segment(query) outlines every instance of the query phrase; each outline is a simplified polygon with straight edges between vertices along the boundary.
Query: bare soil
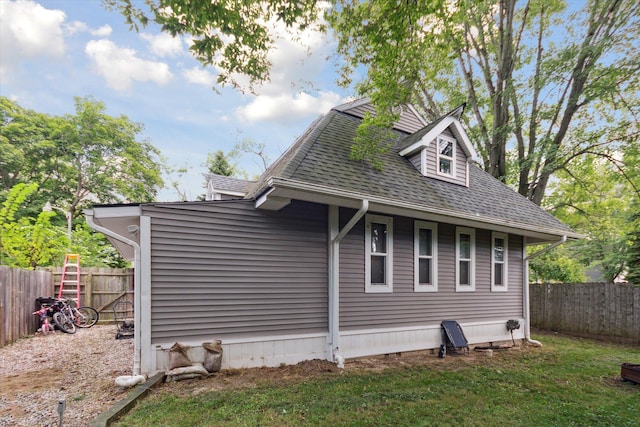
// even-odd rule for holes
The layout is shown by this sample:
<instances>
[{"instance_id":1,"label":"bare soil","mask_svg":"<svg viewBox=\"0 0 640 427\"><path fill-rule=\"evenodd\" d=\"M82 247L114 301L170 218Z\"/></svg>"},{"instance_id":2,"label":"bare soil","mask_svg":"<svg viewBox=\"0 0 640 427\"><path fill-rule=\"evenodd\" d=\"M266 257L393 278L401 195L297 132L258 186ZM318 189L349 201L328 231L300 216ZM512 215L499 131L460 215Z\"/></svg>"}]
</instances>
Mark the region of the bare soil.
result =
<instances>
[{"instance_id":1,"label":"bare soil","mask_svg":"<svg viewBox=\"0 0 640 427\"><path fill-rule=\"evenodd\" d=\"M130 375L133 363L133 340L115 340L116 327L112 325L97 325L88 329L80 329L73 335L57 332L52 334L27 337L0 349L0 426L57 426L59 421L58 410L59 399L65 399L66 407L63 417L65 426L87 426L101 412L107 409L125 396L128 390L115 385L115 377L123 375Z\"/></svg>"},{"instance_id":2,"label":"bare soil","mask_svg":"<svg viewBox=\"0 0 640 427\"><path fill-rule=\"evenodd\" d=\"M428 350L358 358L346 360L344 370L337 368L336 364L328 361L318 360L305 361L295 365L271 368L227 369L207 377L160 384L154 391L160 393L164 392L178 396L189 396L219 390L251 388L268 385L280 385L284 383L294 383L328 375L339 375L345 372L379 372L389 369L401 367L442 367L446 366L448 370L462 369L468 366L497 362L516 353L521 353L531 351L531 347L517 345L516 347L490 351L471 351L467 354L448 355L444 358L437 358L437 350Z\"/></svg>"}]
</instances>

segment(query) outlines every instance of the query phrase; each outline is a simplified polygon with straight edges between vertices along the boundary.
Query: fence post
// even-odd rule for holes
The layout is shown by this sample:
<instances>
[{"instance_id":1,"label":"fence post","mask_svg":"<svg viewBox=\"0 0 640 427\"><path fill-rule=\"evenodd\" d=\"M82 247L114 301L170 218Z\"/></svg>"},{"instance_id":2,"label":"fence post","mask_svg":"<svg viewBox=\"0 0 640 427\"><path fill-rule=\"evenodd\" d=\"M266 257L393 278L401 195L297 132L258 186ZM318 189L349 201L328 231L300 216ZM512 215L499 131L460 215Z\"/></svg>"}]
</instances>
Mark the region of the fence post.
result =
<instances>
[{"instance_id":1,"label":"fence post","mask_svg":"<svg viewBox=\"0 0 640 427\"><path fill-rule=\"evenodd\" d=\"M88 278L87 281L85 285L85 301L84 305L88 305L89 306L94 307L93 296L93 272L91 269L88 274Z\"/></svg>"}]
</instances>

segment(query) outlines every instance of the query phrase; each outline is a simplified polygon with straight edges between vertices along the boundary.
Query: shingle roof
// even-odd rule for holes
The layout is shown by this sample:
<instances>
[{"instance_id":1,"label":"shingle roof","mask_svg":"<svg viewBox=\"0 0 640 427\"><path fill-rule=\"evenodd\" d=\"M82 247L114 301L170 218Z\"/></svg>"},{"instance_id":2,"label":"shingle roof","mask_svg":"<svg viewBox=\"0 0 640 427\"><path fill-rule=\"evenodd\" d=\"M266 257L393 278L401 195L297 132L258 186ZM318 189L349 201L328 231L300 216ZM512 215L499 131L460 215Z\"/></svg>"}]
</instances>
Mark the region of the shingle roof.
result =
<instances>
[{"instance_id":1,"label":"shingle roof","mask_svg":"<svg viewBox=\"0 0 640 427\"><path fill-rule=\"evenodd\" d=\"M396 141L390 141L396 148L383 155L384 171L378 171L365 162L350 160L351 146L361 119L340 111L333 110L313 125L265 174L265 176L247 196L254 197L262 193L266 188L267 177L278 177L383 199L390 203L399 202L422 206L427 210L438 209L450 215L458 214L462 217L477 216L572 233L571 229L530 201L474 165L470 165L469 187L459 185L424 176L405 158L398 154L398 147L406 147L406 140L416 136L397 133ZM423 129L415 134L425 134Z\"/></svg>"},{"instance_id":2,"label":"shingle roof","mask_svg":"<svg viewBox=\"0 0 640 427\"><path fill-rule=\"evenodd\" d=\"M213 185L216 189L220 190L224 190L236 192L245 194L252 188L255 183L255 181L246 180L234 178L226 176L215 174L205 174L207 181Z\"/></svg>"}]
</instances>

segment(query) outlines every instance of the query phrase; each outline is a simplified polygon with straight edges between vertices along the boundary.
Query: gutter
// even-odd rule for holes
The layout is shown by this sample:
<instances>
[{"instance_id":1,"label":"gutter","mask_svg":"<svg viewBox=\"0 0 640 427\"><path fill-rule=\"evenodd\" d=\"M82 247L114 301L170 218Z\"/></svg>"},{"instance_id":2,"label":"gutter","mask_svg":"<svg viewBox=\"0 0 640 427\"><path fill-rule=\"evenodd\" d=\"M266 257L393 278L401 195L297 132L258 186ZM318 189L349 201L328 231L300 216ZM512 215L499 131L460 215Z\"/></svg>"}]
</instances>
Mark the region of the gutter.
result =
<instances>
[{"instance_id":1,"label":"gutter","mask_svg":"<svg viewBox=\"0 0 640 427\"><path fill-rule=\"evenodd\" d=\"M533 259L563 244L567 241L567 235L563 235L561 240L554 243L526 257L526 240L523 246L524 273L523 278L524 298L523 305L524 303L525 321L525 340L529 343L535 346L542 347L542 345L539 341L531 339L530 330L530 307L529 284L529 260Z\"/></svg>"},{"instance_id":2,"label":"gutter","mask_svg":"<svg viewBox=\"0 0 640 427\"><path fill-rule=\"evenodd\" d=\"M355 192L347 192L331 187L303 182L279 177L271 177L267 182L267 186L273 189L277 188L301 191L315 193L358 201L367 200L371 203L378 204L382 206L391 206L403 209L423 212L434 216L434 220L444 222L450 222L451 218L471 221L491 225L495 225L519 230L523 230L556 236L562 235L568 238L577 239L583 238L586 236L574 232L553 228L537 226L508 220L492 218L477 214L468 213L464 213L440 207L425 207L425 206L398 200L391 200Z\"/></svg>"},{"instance_id":3,"label":"gutter","mask_svg":"<svg viewBox=\"0 0 640 427\"><path fill-rule=\"evenodd\" d=\"M141 257L141 249L138 243L101 226L96 224L93 219L93 210L85 210L86 223L93 229L115 239L133 247L134 249L134 284L137 289L134 293L134 323L136 326L134 330L134 353L133 376L139 376L141 371L141 339L140 328L137 326L142 324L141 317L141 297L140 293Z\"/></svg>"},{"instance_id":4,"label":"gutter","mask_svg":"<svg viewBox=\"0 0 640 427\"><path fill-rule=\"evenodd\" d=\"M367 212L369 208L369 201L366 199L361 199L360 208L348 222L340 232L339 229L339 207L334 205L330 206L329 211L329 235L330 239L329 250L329 328L330 354L334 362L336 362L339 368L344 368L343 359L339 352L339 331L340 333L339 321L339 245L341 241L361 219Z\"/></svg>"}]
</instances>

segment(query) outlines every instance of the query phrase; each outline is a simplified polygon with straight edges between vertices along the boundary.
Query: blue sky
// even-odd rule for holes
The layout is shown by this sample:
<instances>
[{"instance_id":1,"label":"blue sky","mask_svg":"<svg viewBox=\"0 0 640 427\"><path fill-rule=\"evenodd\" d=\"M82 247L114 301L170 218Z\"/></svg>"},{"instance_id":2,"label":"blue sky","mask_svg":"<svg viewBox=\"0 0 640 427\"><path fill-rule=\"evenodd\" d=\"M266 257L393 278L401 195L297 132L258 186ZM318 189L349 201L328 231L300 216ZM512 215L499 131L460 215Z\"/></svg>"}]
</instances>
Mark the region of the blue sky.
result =
<instances>
[{"instance_id":1,"label":"blue sky","mask_svg":"<svg viewBox=\"0 0 640 427\"><path fill-rule=\"evenodd\" d=\"M181 186L192 199L204 192L202 175L207 152L230 151L237 142L245 138L265 144L271 161L275 160L316 117L354 94L336 86L336 67L328 57L335 47L327 36L311 32L304 34L305 46L291 42L280 28L274 28L281 35L269 57L273 64L271 81L257 88L257 94L243 94L235 89L218 87L220 94L211 89L215 84L215 69L202 67L188 52L188 38L173 38L160 32L158 27L149 27L138 32L130 31L119 12L105 10L99 0L18 1L0 0L0 95L10 98L25 108L52 115L74 114L74 96L91 96L105 103L108 114L115 116L123 114L146 127L139 139L149 139L173 167L189 166L189 171L181 178ZM261 173L259 158L247 155L237 161L240 167L252 175ZM178 194L170 189L163 189L159 195L159 201L177 200Z\"/></svg>"}]
</instances>

